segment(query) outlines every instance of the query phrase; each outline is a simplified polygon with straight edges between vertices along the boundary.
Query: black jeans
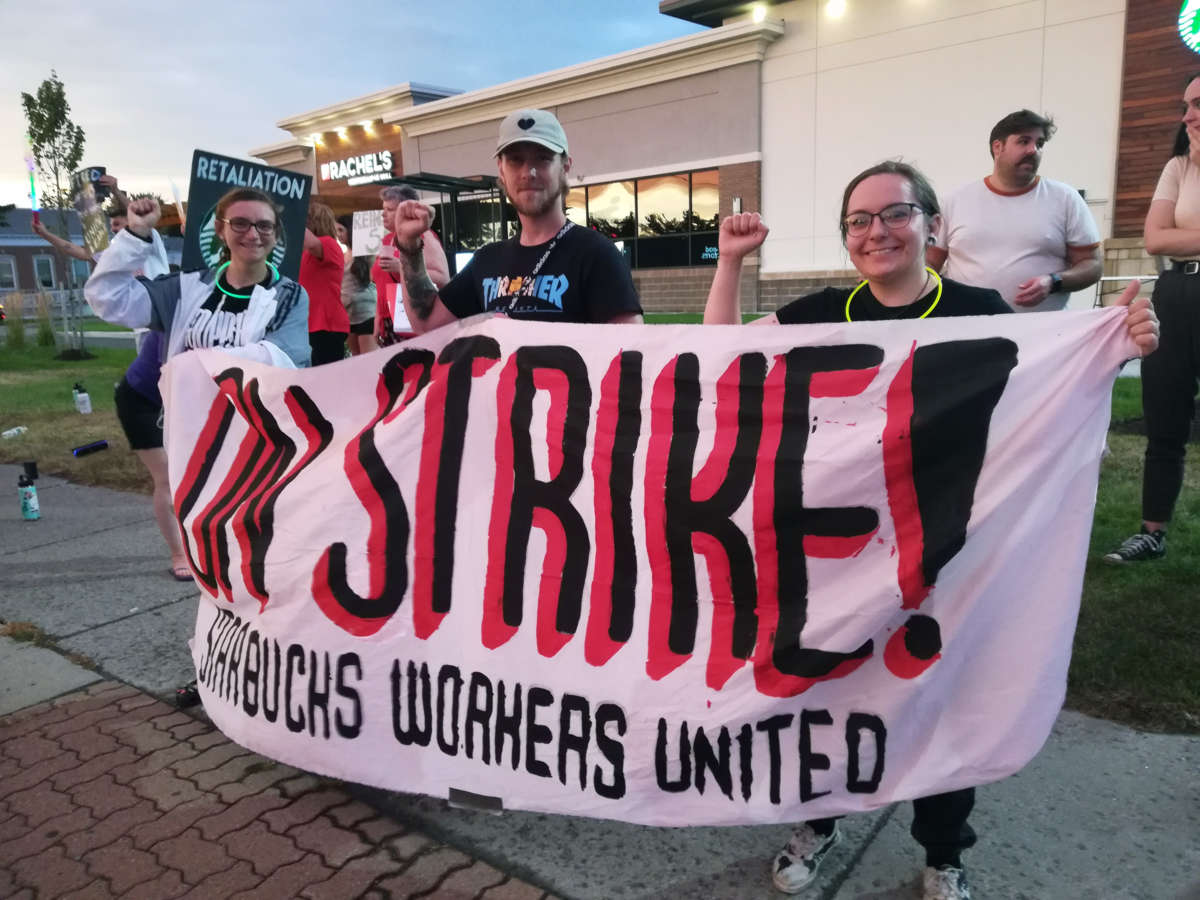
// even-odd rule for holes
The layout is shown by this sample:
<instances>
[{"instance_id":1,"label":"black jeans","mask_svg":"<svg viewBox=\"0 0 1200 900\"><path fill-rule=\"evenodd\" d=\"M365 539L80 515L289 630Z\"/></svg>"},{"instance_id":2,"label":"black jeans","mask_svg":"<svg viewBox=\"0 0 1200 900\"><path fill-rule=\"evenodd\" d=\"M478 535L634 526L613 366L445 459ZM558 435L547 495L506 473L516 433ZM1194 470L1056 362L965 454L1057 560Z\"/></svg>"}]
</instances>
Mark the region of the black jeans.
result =
<instances>
[{"instance_id":1,"label":"black jeans","mask_svg":"<svg viewBox=\"0 0 1200 900\"><path fill-rule=\"evenodd\" d=\"M338 361L344 359L347 333L327 331L309 332L310 345L312 356L310 365L315 366Z\"/></svg>"},{"instance_id":2,"label":"black jeans","mask_svg":"<svg viewBox=\"0 0 1200 900\"><path fill-rule=\"evenodd\" d=\"M1195 398L1200 370L1200 276L1168 271L1161 275L1154 288L1152 301L1160 322L1160 341L1158 349L1141 361L1142 397L1147 437L1144 466L1142 512L1144 520L1154 522L1169 521L1182 486L1186 449L1195 410Z\"/></svg>"},{"instance_id":3,"label":"black jeans","mask_svg":"<svg viewBox=\"0 0 1200 900\"><path fill-rule=\"evenodd\" d=\"M961 868L961 852L973 846L976 841L976 834L967 821L975 803L975 788L972 787L913 800L914 816L911 832L912 837L925 848L927 866L953 865ZM812 820L808 823L818 835L828 835L833 831L838 818Z\"/></svg>"}]
</instances>

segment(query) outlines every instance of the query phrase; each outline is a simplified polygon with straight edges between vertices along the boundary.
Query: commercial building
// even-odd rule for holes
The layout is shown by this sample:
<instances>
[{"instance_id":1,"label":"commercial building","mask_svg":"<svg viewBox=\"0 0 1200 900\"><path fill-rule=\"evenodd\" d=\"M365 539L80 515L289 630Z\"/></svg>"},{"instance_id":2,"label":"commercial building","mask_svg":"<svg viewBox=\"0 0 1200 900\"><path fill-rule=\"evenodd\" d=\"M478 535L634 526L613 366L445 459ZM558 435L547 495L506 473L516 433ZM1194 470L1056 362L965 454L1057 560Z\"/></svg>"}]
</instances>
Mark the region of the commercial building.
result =
<instances>
[{"instance_id":1,"label":"commercial building","mask_svg":"<svg viewBox=\"0 0 1200 900\"><path fill-rule=\"evenodd\" d=\"M716 259L716 225L734 210L761 211L772 229L760 255L744 270L744 305L765 310L813 286L851 278L837 226L842 188L856 172L885 158L901 157L925 170L942 194L991 170L987 135L998 118L1022 106L1053 114L1060 128L1045 153L1042 172L1081 189L1104 237L1136 241L1157 173L1168 156L1185 72L1200 62L1179 38L1177 0L793 0L781 3L661 0L658 11L709 27L703 32L496 86L462 93L410 83L280 121L292 139L251 153L267 162L313 175L317 195L340 212L376 207L379 180L401 177L444 198L443 237L454 251L465 252L511 231L511 217L492 186L494 141L498 120L517 107L553 109L569 134L573 162L567 214L621 242L647 309L695 309L702 305ZM1128 268L1153 266L1122 243ZM1091 293L1074 303L1091 305Z\"/></svg>"}]
</instances>

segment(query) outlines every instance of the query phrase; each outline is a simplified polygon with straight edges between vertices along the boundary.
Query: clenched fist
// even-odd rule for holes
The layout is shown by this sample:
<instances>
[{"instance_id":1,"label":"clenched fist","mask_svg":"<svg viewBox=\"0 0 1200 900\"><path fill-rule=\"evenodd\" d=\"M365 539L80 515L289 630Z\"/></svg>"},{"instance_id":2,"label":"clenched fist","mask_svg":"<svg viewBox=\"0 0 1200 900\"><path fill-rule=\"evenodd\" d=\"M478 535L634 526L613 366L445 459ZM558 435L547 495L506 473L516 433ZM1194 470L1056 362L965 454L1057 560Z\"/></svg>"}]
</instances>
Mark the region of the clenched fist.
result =
<instances>
[{"instance_id":1,"label":"clenched fist","mask_svg":"<svg viewBox=\"0 0 1200 900\"><path fill-rule=\"evenodd\" d=\"M421 245L421 236L431 227L434 217L434 208L418 200L405 200L397 207L394 220L394 245L402 251L411 254L417 252Z\"/></svg>"},{"instance_id":2,"label":"clenched fist","mask_svg":"<svg viewBox=\"0 0 1200 900\"><path fill-rule=\"evenodd\" d=\"M761 246L770 231L758 213L741 213L729 216L721 221L718 239L719 254L722 260L739 261Z\"/></svg>"},{"instance_id":3,"label":"clenched fist","mask_svg":"<svg viewBox=\"0 0 1200 900\"><path fill-rule=\"evenodd\" d=\"M147 238L161 217L161 209L158 201L150 197L144 197L130 201L127 208L127 226L129 230L143 238Z\"/></svg>"}]
</instances>

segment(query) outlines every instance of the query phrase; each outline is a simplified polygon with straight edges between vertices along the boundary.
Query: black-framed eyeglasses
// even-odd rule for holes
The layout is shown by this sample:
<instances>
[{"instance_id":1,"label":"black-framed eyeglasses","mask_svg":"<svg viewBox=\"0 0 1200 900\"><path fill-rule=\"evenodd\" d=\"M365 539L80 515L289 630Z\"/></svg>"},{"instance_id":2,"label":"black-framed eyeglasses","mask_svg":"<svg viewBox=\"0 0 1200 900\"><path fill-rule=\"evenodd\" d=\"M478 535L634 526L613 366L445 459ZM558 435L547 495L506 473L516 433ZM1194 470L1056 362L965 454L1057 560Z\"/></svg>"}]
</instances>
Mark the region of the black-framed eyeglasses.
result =
<instances>
[{"instance_id":1,"label":"black-framed eyeglasses","mask_svg":"<svg viewBox=\"0 0 1200 900\"><path fill-rule=\"evenodd\" d=\"M276 222L269 220L265 220L253 221L239 217L231 219L219 219L224 222L231 228L234 233L241 234L247 233L251 227L255 228L261 236L267 236L274 233L276 228Z\"/></svg>"},{"instance_id":2,"label":"black-framed eyeglasses","mask_svg":"<svg viewBox=\"0 0 1200 900\"><path fill-rule=\"evenodd\" d=\"M847 234L853 236L861 236L869 230L873 219L877 216L887 228L892 230L901 228L907 225L917 212L926 213L925 209L917 204L905 202L890 205L876 213L861 211L850 214L843 221Z\"/></svg>"}]
</instances>

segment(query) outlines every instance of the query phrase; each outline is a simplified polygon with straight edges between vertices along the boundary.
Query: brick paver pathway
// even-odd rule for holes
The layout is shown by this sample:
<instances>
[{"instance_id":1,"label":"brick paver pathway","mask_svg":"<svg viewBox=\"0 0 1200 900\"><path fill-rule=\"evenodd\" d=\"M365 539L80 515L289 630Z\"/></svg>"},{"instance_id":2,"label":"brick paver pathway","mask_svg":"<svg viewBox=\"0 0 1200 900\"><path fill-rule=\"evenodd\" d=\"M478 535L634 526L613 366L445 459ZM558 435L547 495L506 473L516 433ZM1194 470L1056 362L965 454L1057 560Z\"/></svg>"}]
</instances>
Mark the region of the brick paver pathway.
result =
<instances>
[{"instance_id":1,"label":"brick paver pathway","mask_svg":"<svg viewBox=\"0 0 1200 900\"><path fill-rule=\"evenodd\" d=\"M543 900L548 894L381 815L331 782L254 754L232 743L208 724L121 683L100 682L83 691L0 718L0 898L227 898L335 900L350 898L444 898L448 900Z\"/></svg>"}]
</instances>

